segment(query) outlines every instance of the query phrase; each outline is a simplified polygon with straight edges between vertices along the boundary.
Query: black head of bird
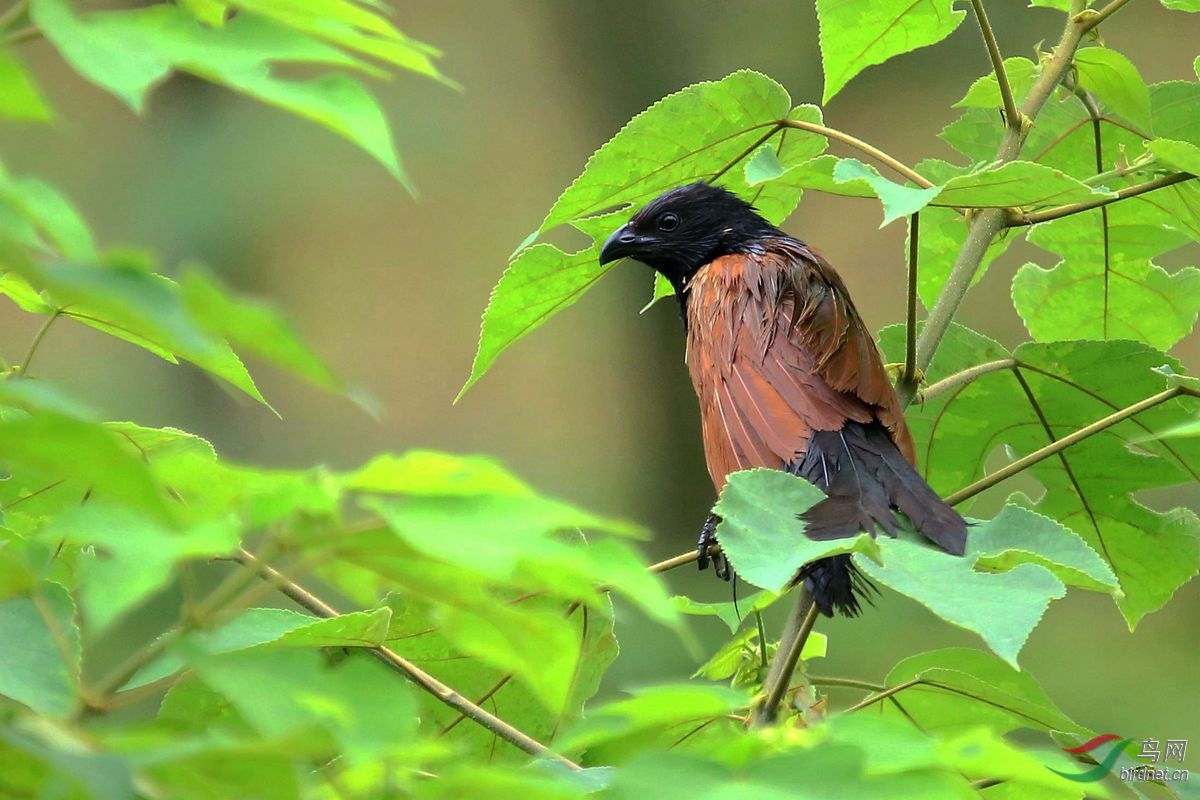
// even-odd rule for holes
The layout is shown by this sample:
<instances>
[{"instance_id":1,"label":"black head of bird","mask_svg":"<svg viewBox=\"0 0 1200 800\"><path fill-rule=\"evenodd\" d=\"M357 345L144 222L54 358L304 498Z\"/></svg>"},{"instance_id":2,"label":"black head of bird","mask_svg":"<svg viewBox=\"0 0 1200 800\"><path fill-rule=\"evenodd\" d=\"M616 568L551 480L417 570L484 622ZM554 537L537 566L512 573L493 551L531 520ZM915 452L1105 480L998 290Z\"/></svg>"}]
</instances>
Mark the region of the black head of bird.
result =
<instances>
[{"instance_id":1,"label":"black head of bird","mask_svg":"<svg viewBox=\"0 0 1200 800\"><path fill-rule=\"evenodd\" d=\"M779 235L780 231L761 217L751 205L726 189L706 183L698 182L671 189L651 201L609 237L601 249L600 263L605 264L623 257L633 258L655 269L671 282L678 292L701 266L722 255L744 251L757 237Z\"/></svg>"}]
</instances>

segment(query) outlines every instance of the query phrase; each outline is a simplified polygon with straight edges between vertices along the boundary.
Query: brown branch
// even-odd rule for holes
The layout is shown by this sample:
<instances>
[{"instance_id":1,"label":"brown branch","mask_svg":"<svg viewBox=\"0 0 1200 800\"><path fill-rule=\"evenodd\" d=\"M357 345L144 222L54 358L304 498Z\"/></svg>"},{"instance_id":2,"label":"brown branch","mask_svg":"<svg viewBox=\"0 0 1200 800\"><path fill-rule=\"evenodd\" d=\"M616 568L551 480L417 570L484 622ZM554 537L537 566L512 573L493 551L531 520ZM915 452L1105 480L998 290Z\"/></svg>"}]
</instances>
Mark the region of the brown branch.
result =
<instances>
[{"instance_id":1,"label":"brown branch","mask_svg":"<svg viewBox=\"0 0 1200 800\"><path fill-rule=\"evenodd\" d=\"M934 184L897 159L868 143L842 131L822 125L794 119L779 120L780 125L823 135L854 148L883 164L923 188L932 188Z\"/></svg>"},{"instance_id":2,"label":"brown branch","mask_svg":"<svg viewBox=\"0 0 1200 800\"><path fill-rule=\"evenodd\" d=\"M388 666L399 672L440 701L530 755L552 759L573 770L582 769L578 764L554 752L549 748L495 715L476 705L453 689L387 647L379 646L370 651ZM239 552L239 560L252 571L299 605L317 616L328 618L340 616L338 612L318 597L284 576L242 548Z\"/></svg>"},{"instance_id":3,"label":"brown branch","mask_svg":"<svg viewBox=\"0 0 1200 800\"><path fill-rule=\"evenodd\" d=\"M973 366L946 377L928 386L920 395L923 400L928 400L940 394L971 382L984 375L994 372L1010 369L1018 365L1017 360L1010 358L1005 358Z\"/></svg>"},{"instance_id":4,"label":"brown branch","mask_svg":"<svg viewBox=\"0 0 1200 800\"><path fill-rule=\"evenodd\" d=\"M987 17L983 0L971 0L972 4L996 77L1003 104L1006 126L1019 130L1023 124L1020 113L1017 109L1015 101L995 35Z\"/></svg>"},{"instance_id":5,"label":"brown branch","mask_svg":"<svg viewBox=\"0 0 1200 800\"><path fill-rule=\"evenodd\" d=\"M1029 467L1119 423L1149 409L1180 396L1200 397L1200 392L1183 386L1175 386L1105 417L1058 440L992 473L945 498L946 502L951 505L960 503L1023 471Z\"/></svg>"},{"instance_id":6,"label":"brown branch","mask_svg":"<svg viewBox=\"0 0 1200 800\"><path fill-rule=\"evenodd\" d=\"M1130 0L1111 0L1103 9L1097 10L1089 10L1078 15L1089 30L1095 27L1122 8Z\"/></svg>"},{"instance_id":7,"label":"brown branch","mask_svg":"<svg viewBox=\"0 0 1200 800\"><path fill-rule=\"evenodd\" d=\"M914 678L878 692L846 709L847 712L851 712L858 711L880 701L888 698L898 693L914 686L920 685L925 682L920 678Z\"/></svg>"},{"instance_id":8,"label":"brown branch","mask_svg":"<svg viewBox=\"0 0 1200 800\"><path fill-rule=\"evenodd\" d=\"M771 664L764 685L764 700L754 709L752 727L759 727L773 723L777 717L778 709L788 689L802 650L812 630L819 612L811 594L802 584L797 590L796 602L782 634L779 647Z\"/></svg>"},{"instance_id":9,"label":"brown branch","mask_svg":"<svg viewBox=\"0 0 1200 800\"><path fill-rule=\"evenodd\" d=\"M1194 179L1196 175L1180 172L1164 176L1118 190L1113 197L1104 197L1055 207L1035 212L1010 212L1004 227L1017 227L1026 226L1083 212L1159 189Z\"/></svg>"},{"instance_id":10,"label":"brown branch","mask_svg":"<svg viewBox=\"0 0 1200 800\"><path fill-rule=\"evenodd\" d=\"M916 361L918 286L919 226L919 212L911 214L909 230L909 252L907 274L906 341L905 361L899 381L900 385L910 385L915 387L918 383Z\"/></svg>"}]
</instances>

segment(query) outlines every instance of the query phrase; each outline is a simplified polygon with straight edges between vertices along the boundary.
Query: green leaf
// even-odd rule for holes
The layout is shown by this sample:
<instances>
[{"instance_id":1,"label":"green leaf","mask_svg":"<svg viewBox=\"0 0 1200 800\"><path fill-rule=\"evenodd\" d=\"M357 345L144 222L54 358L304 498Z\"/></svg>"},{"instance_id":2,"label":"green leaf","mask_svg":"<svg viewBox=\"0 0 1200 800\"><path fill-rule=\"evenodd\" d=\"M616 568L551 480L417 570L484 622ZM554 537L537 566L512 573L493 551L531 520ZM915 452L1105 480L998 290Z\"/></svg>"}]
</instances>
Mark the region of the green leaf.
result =
<instances>
[{"instance_id":1,"label":"green leaf","mask_svg":"<svg viewBox=\"0 0 1200 800\"><path fill-rule=\"evenodd\" d=\"M723 519L717 533L722 549L742 580L778 594L789 586L801 565L834 553L863 552L877 558L879 545L866 533L854 538L817 542L804 535L805 524L796 516L824 498L823 493L809 482L781 470L757 469L731 473L714 510Z\"/></svg>"},{"instance_id":2,"label":"green leaf","mask_svg":"<svg viewBox=\"0 0 1200 800\"><path fill-rule=\"evenodd\" d=\"M1169 9L1188 12L1200 12L1200 0L1161 0L1163 6Z\"/></svg>"},{"instance_id":3,"label":"green leaf","mask_svg":"<svg viewBox=\"0 0 1200 800\"><path fill-rule=\"evenodd\" d=\"M468 378L459 398L488 370L503 350L573 303L614 265L598 265L599 243L630 215L630 210L674 186L718 176L716 182L753 202L766 219L779 223L796 207L802 190L782 182L750 186L738 164L769 144L778 163L788 166L808 160L826 149L826 137L780 126L783 119L821 123L820 111L811 105L791 109L791 100L780 85L759 73L742 70L717 82L697 83L663 99L638 115L590 157L581 175L560 196L537 231L518 248L490 298L482 320L479 346ZM545 243L530 246L541 233L567 223L593 240L590 246L570 253Z\"/></svg>"},{"instance_id":4,"label":"green leaf","mask_svg":"<svg viewBox=\"0 0 1200 800\"><path fill-rule=\"evenodd\" d=\"M132 46L92 24L75 16L66 0L30 0L30 16L39 29L64 57L81 75L114 94L134 110L140 112L144 106L144 96L152 86L166 78L170 70L169 64L163 62L155 52Z\"/></svg>"},{"instance_id":5,"label":"green leaf","mask_svg":"<svg viewBox=\"0 0 1200 800\"><path fill-rule=\"evenodd\" d=\"M491 294L481 322L480 338L470 375L456 398L456 402L482 377L506 348L543 324L560 311L574 304L588 289L618 262L599 265L599 243L629 215L622 210L576 224L593 238L593 244L582 250L569 253L547 243L536 244L521 251L506 269Z\"/></svg>"},{"instance_id":6,"label":"green leaf","mask_svg":"<svg viewBox=\"0 0 1200 800\"><path fill-rule=\"evenodd\" d=\"M861 180L867 183L883 204L884 216L881 227L900 217L909 215L922 209L939 194L940 188L919 189L900 185L882 177L877 170L854 159L841 159L834 168L833 177L835 182L842 183Z\"/></svg>"},{"instance_id":7,"label":"green leaf","mask_svg":"<svg viewBox=\"0 0 1200 800\"><path fill-rule=\"evenodd\" d=\"M102 265L53 264L24 266L21 271L28 282L49 294L62 315L145 348L171 362L178 356L223 379L270 408L240 360L226 342L196 323L185 304L177 283L126 261Z\"/></svg>"},{"instance_id":8,"label":"green leaf","mask_svg":"<svg viewBox=\"0 0 1200 800\"><path fill-rule=\"evenodd\" d=\"M767 591L758 591L734 601L714 603L701 602L684 595L673 596L672 601L681 613L691 616L714 616L721 620L729 629L730 633L734 633L741 625L744 618L753 612L761 610L775 602L779 596Z\"/></svg>"},{"instance_id":9,"label":"green leaf","mask_svg":"<svg viewBox=\"0 0 1200 800\"><path fill-rule=\"evenodd\" d=\"M1095 210L1064 217L1035 227L1028 237L1031 242L1063 255L1063 260L1049 270L1028 262L1015 274L1012 286L1013 303L1035 341L1073 338L1140 340L1160 349L1169 349L1193 329L1200 307L1200 270L1188 267L1171 274L1154 263L1142 250L1149 243L1167 241L1162 236L1142 237L1138 235L1145 226L1136 215L1145 205L1125 209Z\"/></svg>"},{"instance_id":10,"label":"green leaf","mask_svg":"<svg viewBox=\"0 0 1200 800\"><path fill-rule=\"evenodd\" d=\"M231 5L256 13L311 36L386 62L401 68L431 77L450 85L456 85L440 74L432 61L440 54L435 48L407 37L398 31L385 17L346 0L303 0L296 2L281 3L276 0L235 0Z\"/></svg>"},{"instance_id":11,"label":"green leaf","mask_svg":"<svg viewBox=\"0 0 1200 800\"><path fill-rule=\"evenodd\" d=\"M1157 139L1148 143L1147 148L1161 163L1180 171L1200 174L1200 147L1195 144L1165 139Z\"/></svg>"},{"instance_id":12,"label":"green leaf","mask_svg":"<svg viewBox=\"0 0 1200 800\"><path fill-rule=\"evenodd\" d=\"M399 456L388 454L377 456L356 471L343 476L342 483L347 489L371 493L401 495L456 496L489 495L534 496L534 490L493 460L482 456L457 456L433 451L413 450Z\"/></svg>"},{"instance_id":13,"label":"green leaf","mask_svg":"<svg viewBox=\"0 0 1200 800\"><path fill-rule=\"evenodd\" d=\"M913 720L925 730L951 731L967 729L982 725L998 733L1006 733L1019 728L1087 734L1091 733L1067 717L1050 699L1035 679L987 653L966 648L951 648L918 654L903 660L890 671L885 682L890 688L915 680L921 684L902 691L897 697L902 703L907 714L903 714L887 703L882 705L885 716Z\"/></svg>"},{"instance_id":14,"label":"green leaf","mask_svg":"<svg viewBox=\"0 0 1200 800\"><path fill-rule=\"evenodd\" d=\"M258 647L282 648L351 647L378 647L386 641L392 614L387 607L368 612L349 612L327 620L284 609L266 608L252 608L242 612L213 631L201 631L188 634L183 651L193 653L200 652L213 655ZM140 670L124 687L130 689L153 682L174 673L185 665L187 660L181 651L170 651Z\"/></svg>"},{"instance_id":15,"label":"green leaf","mask_svg":"<svg viewBox=\"0 0 1200 800\"><path fill-rule=\"evenodd\" d=\"M79 632L74 621L75 608L67 591L58 584L46 582L31 596L11 598L0 603L0 639L9 645L0 649L0 693L42 714L54 717L67 717L76 706L80 667L80 651Z\"/></svg>"},{"instance_id":16,"label":"green leaf","mask_svg":"<svg viewBox=\"0 0 1200 800\"><path fill-rule=\"evenodd\" d=\"M695 83L659 101L636 116L589 158L583 172L557 200L539 229L539 233L570 221L577 221L620 205L638 207L673 186L710 178L725 169L720 183L740 194L748 194L740 170L728 169L750 155L750 148L769 133L777 148L777 160L792 164L819 154L827 146L824 137L797 130L780 131L778 122L788 117L820 123L820 111L812 106L801 106L791 111L791 99L781 85L759 73L743 69L719 81ZM799 195L794 192L765 204L763 196L748 195L768 218L778 222L795 207Z\"/></svg>"},{"instance_id":17,"label":"green leaf","mask_svg":"<svg viewBox=\"0 0 1200 800\"><path fill-rule=\"evenodd\" d=\"M607 668L617 656L611 607L599 610L584 605L573 612L567 620L574 633L573 651L575 656L566 703L559 714L548 714L544 705L521 680L505 680L507 672L484 661L470 657L439 629L437 615L412 595L388 599L394 611L388 644L465 696L484 705L499 716L540 741L548 742L559 728L580 715L585 702L594 695ZM442 735L464 751L491 762L507 761L528 762L528 755L481 727L463 720L457 712L441 703L428 701L423 716L432 732L446 731ZM555 610L554 603L530 598L519 605L532 604L542 610Z\"/></svg>"},{"instance_id":18,"label":"green leaf","mask_svg":"<svg viewBox=\"0 0 1200 800\"><path fill-rule=\"evenodd\" d=\"M124 614L167 586L172 579L175 565L184 561L231 554L240 543L234 519L219 520L184 531L173 531L152 520L116 507L93 501L58 515L40 534L52 542L68 542L87 549L81 554L77 565L84 623L91 634L99 634Z\"/></svg>"},{"instance_id":19,"label":"green leaf","mask_svg":"<svg viewBox=\"0 0 1200 800\"><path fill-rule=\"evenodd\" d=\"M1114 113L1147 133L1152 127L1149 90L1132 62L1119 52L1101 47L1088 47L1077 51L1074 61L1079 86L1097 97Z\"/></svg>"},{"instance_id":20,"label":"green leaf","mask_svg":"<svg viewBox=\"0 0 1200 800\"><path fill-rule=\"evenodd\" d=\"M6 48L0 48L0 115L20 120L43 122L49 122L53 117L52 111L21 62L9 53Z\"/></svg>"},{"instance_id":21,"label":"green leaf","mask_svg":"<svg viewBox=\"0 0 1200 800\"><path fill-rule=\"evenodd\" d=\"M290 28L251 14L241 14L216 29L202 26L184 10L167 4L131 11L100 12L77 18L64 0L32 0L32 18L63 55L85 77L119 97L135 111L143 110L146 93L176 68L312 120L357 144L407 186L407 179L396 157L386 119L372 95L358 82L342 74L326 74L307 80L282 80L270 72L274 62L296 62L356 68L365 66L358 59Z\"/></svg>"},{"instance_id":22,"label":"green leaf","mask_svg":"<svg viewBox=\"0 0 1200 800\"><path fill-rule=\"evenodd\" d=\"M1200 520L1186 508L1157 512L1134 498L1134 492L1195 481L1200 470L1200 445L1194 439L1148 440L1149 435L1195 419L1195 403L1183 397L1157 405L1030 467L1027 473L1045 489L1036 504L1018 496L1014 500L1070 528L1106 560L1121 585L1117 603L1131 628L1142 616L1163 606L1179 586L1195 575L1200 564ZM1042 344L1027 343L1012 353L1022 383L1011 368L989 373L907 412L927 479L940 492L956 491L982 476L985 466L999 467L993 456L999 450L1005 463L1041 448L1053 440L1163 391L1163 375L1154 370L1165 364L1178 374L1179 362L1145 345L1127 341L1073 341ZM956 327L944 342L939 357L952 342L952 352L928 374L932 382L971 365L993 360L998 353L976 334ZM899 331L885 333L885 349L903 352Z\"/></svg>"},{"instance_id":23,"label":"green leaf","mask_svg":"<svg viewBox=\"0 0 1200 800\"><path fill-rule=\"evenodd\" d=\"M882 4L866 0L817 0L816 6L820 30L820 45L825 76L825 85L822 102L826 103L857 74L867 67L883 63L894 56L937 43L954 31L964 18L966 12L953 9L953 0L918 0L904 4Z\"/></svg>"},{"instance_id":24,"label":"green leaf","mask_svg":"<svg viewBox=\"0 0 1200 800\"><path fill-rule=\"evenodd\" d=\"M949 208L928 207L920 213L918 244L918 294L926 308L932 308L939 298L968 233L968 223L965 217ZM972 280L972 285L981 280L994 260L1001 255L1018 236L1011 234L994 238L988 246L983 259ZM906 236L905 255L909 248ZM903 350L899 350L900 358L903 358ZM911 237L911 220L909 233Z\"/></svg>"},{"instance_id":25,"label":"green leaf","mask_svg":"<svg viewBox=\"0 0 1200 800\"><path fill-rule=\"evenodd\" d=\"M244 719L264 736L278 739L325 731L337 744L337 749L329 749L354 765L378 758L414 738L417 724L417 705L411 691L395 675L373 659L349 659L330 669L318 653L307 650L257 649L213 656L196 654L191 664L203 681L226 697Z\"/></svg>"},{"instance_id":26,"label":"green leaf","mask_svg":"<svg viewBox=\"0 0 1200 800\"><path fill-rule=\"evenodd\" d=\"M301 339L289 321L265 303L233 295L211 275L199 269L191 269L183 275L181 287L184 302L191 317L213 335L228 340L233 344L301 377L324 389L337 392L343 391L345 387Z\"/></svg>"},{"instance_id":27,"label":"green leaf","mask_svg":"<svg viewBox=\"0 0 1200 800\"><path fill-rule=\"evenodd\" d=\"M684 684L655 686L634 691L631 697L611 702L589 711L588 715L563 733L554 743L568 752L586 750L595 758L603 745L603 763L626 760L647 747L646 739L676 738L702 722L718 720L747 705L747 698L742 692L711 684L690 683Z\"/></svg>"},{"instance_id":28,"label":"green leaf","mask_svg":"<svg viewBox=\"0 0 1200 800\"><path fill-rule=\"evenodd\" d=\"M111 502L146 514L154 520L165 521L172 518L175 509L167 504L166 495L139 453L123 438L99 425L43 411L32 416L0 414L0 452L12 478L0 483L0 496L4 496L4 505L12 505L15 500L36 498L46 500L52 495L55 511L61 513L66 507L79 504L85 496L96 502ZM21 511L28 514L27 503L21 502Z\"/></svg>"},{"instance_id":29,"label":"green leaf","mask_svg":"<svg viewBox=\"0 0 1200 800\"><path fill-rule=\"evenodd\" d=\"M951 107L955 108L977 108L994 109L1003 107L1003 102L995 72L975 80L964 97ZM1015 101L1019 105L1040 73L1040 66L1031 60L1023 57L1004 58L1003 64Z\"/></svg>"},{"instance_id":30,"label":"green leaf","mask_svg":"<svg viewBox=\"0 0 1200 800\"><path fill-rule=\"evenodd\" d=\"M993 651L1013 667L1017 667L1017 656L1051 601L1065 596L1064 584L1048 569L1033 563L1022 563L1002 573L977 572L973 569L976 559L972 554L957 558L918 542L883 538L878 541L882 564L858 556L855 563L867 576L917 601L947 622L978 634Z\"/></svg>"},{"instance_id":31,"label":"green leaf","mask_svg":"<svg viewBox=\"0 0 1200 800\"><path fill-rule=\"evenodd\" d=\"M97 257L96 246L86 223L66 197L48 184L33 178L11 178L0 169L0 197L28 222L31 227L27 234L20 237L22 244L50 254L78 261L94 261Z\"/></svg>"},{"instance_id":32,"label":"green leaf","mask_svg":"<svg viewBox=\"0 0 1200 800\"><path fill-rule=\"evenodd\" d=\"M1065 583L1095 591L1118 592L1118 582L1111 569L1098 553L1072 531L1055 521L1017 505L1006 505L997 516L973 526L969 537L970 553L977 556L977 565L988 569L1006 570L1022 563L1040 564Z\"/></svg>"}]
</instances>

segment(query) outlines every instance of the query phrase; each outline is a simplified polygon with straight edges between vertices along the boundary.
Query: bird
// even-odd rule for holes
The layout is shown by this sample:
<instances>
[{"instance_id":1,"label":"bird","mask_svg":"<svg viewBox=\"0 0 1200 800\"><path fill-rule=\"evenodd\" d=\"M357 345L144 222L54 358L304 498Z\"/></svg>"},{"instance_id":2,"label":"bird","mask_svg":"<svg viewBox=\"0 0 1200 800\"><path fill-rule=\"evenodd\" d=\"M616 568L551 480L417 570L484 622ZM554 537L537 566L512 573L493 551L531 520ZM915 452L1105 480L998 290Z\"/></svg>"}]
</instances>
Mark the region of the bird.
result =
<instances>
[{"instance_id":1,"label":"bird","mask_svg":"<svg viewBox=\"0 0 1200 800\"><path fill-rule=\"evenodd\" d=\"M882 531L894 537L902 524L895 511L903 512L917 532L950 554L965 553L966 520L938 496L916 469L914 443L897 396L874 341L852 301L843 280L822 254L764 219L751 204L725 188L702 181L669 189L637 211L603 243L599 256L601 266L626 257L643 263L664 277L675 290L686 334L686 363L698 398L706 466L718 495L733 471L762 467L781 469L810 481L827 496L800 514L808 537L823 541ZM835 554L802 566L791 584L804 583L822 615L857 616L873 587L847 554ZM721 518L714 511L703 524L697 558L703 570Z\"/></svg>"}]
</instances>

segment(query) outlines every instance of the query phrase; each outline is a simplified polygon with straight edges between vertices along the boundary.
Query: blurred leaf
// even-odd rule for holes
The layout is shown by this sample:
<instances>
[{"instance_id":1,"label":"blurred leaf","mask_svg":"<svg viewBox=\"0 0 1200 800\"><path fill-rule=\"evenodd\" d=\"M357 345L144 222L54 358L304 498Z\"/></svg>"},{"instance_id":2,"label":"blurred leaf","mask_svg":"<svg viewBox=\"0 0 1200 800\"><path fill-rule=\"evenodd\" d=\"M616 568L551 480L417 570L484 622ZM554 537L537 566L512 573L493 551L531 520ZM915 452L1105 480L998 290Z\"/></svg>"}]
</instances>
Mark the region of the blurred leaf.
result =
<instances>
[{"instance_id":1,"label":"blurred leaf","mask_svg":"<svg viewBox=\"0 0 1200 800\"><path fill-rule=\"evenodd\" d=\"M570 752L604 748L604 762L609 763L624 761L652 746L647 739L668 743L700 724L711 721L724 721L726 716L746 708L749 700L744 693L720 686L694 683L656 686L635 690L630 697L614 701L590 710L587 716L567 729L555 741L556 746Z\"/></svg>"},{"instance_id":2,"label":"blurred leaf","mask_svg":"<svg viewBox=\"0 0 1200 800\"><path fill-rule=\"evenodd\" d=\"M292 737L317 730L326 731L338 745L335 752L352 764L379 758L415 737L418 705L404 680L374 660L354 658L330 668L317 653L305 650L258 648L213 656L197 654L191 664L204 682L224 695L244 719L264 736L272 738Z\"/></svg>"},{"instance_id":3,"label":"blurred leaf","mask_svg":"<svg viewBox=\"0 0 1200 800\"><path fill-rule=\"evenodd\" d=\"M903 705L903 713L885 701L882 709L885 716L914 721L924 729L942 732L959 731L982 725L998 733L1005 733L1021 728L1086 734L1091 732L1069 719L1050 699L1035 679L987 653L966 648L948 648L919 654L903 660L888 673L885 683L891 688L916 679L919 684L896 695Z\"/></svg>"},{"instance_id":4,"label":"blurred leaf","mask_svg":"<svg viewBox=\"0 0 1200 800\"><path fill-rule=\"evenodd\" d=\"M165 494L145 463L123 437L99 425L44 411L32 416L0 416L0 458L13 475L8 481L0 483L0 495L10 490L13 494L5 497L6 505L52 488L59 492L60 513L65 507L78 504L86 496L97 501L107 501L148 514L153 520L164 521L171 518L172 510L167 504Z\"/></svg>"},{"instance_id":5,"label":"blurred leaf","mask_svg":"<svg viewBox=\"0 0 1200 800\"><path fill-rule=\"evenodd\" d=\"M860 557L855 559L857 565L867 576L917 601L947 622L978 634L993 651L1016 668L1018 654L1050 602L1065 595L1064 585L1049 569L1034 563L1021 563L1004 572L990 573L974 571L976 558L971 555L953 556L914 540L881 538L878 542L882 564Z\"/></svg>"},{"instance_id":6,"label":"blurred leaf","mask_svg":"<svg viewBox=\"0 0 1200 800\"><path fill-rule=\"evenodd\" d=\"M740 597L735 601L713 603L699 602L690 597L682 595L673 596L672 600L678 610L685 615L694 616L714 616L721 620L729 629L730 633L736 632L745 617L774 603L780 595L765 591L756 591L744 597Z\"/></svg>"},{"instance_id":7,"label":"blurred leaf","mask_svg":"<svg viewBox=\"0 0 1200 800\"><path fill-rule=\"evenodd\" d=\"M490 458L479 456L458 456L433 451L413 450L400 455L384 454L375 457L362 467L341 479L346 489L381 494L447 496L496 495L533 496L533 490Z\"/></svg>"},{"instance_id":8,"label":"blurred leaf","mask_svg":"<svg viewBox=\"0 0 1200 800\"><path fill-rule=\"evenodd\" d=\"M0 745L0 757L6 769L0 775L0 788L17 792L26 787L9 786L8 780L11 776L19 784L23 772L37 770L43 779L31 781L29 787L32 796L51 796L67 798L71 800L93 798L100 800L134 800L139 797L135 789L132 771L126 759L118 755L96 751L88 738L60 725L47 724L35 719L22 724L0 725L0 740L22 756L11 759L9 749Z\"/></svg>"},{"instance_id":9,"label":"blurred leaf","mask_svg":"<svg viewBox=\"0 0 1200 800\"><path fill-rule=\"evenodd\" d=\"M78 563L83 623L90 634L99 634L124 614L167 586L172 579L176 563L228 554L238 547L238 530L233 519L218 520L183 531L173 531L152 520L111 505L94 501L63 512L47 525L41 534L53 541L67 542L86 548Z\"/></svg>"},{"instance_id":10,"label":"blurred leaf","mask_svg":"<svg viewBox=\"0 0 1200 800\"><path fill-rule=\"evenodd\" d=\"M820 44L825 80L822 102L826 103L857 74L867 67L883 63L895 56L937 43L954 31L965 16L965 11L953 9L953 0L919 0L905 4L881 4L866 0L817 0L816 6L820 30Z\"/></svg>"},{"instance_id":11,"label":"blurred leaf","mask_svg":"<svg viewBox=\"0 0 1200 800\"><path fill-rule=\"evenodd\" d=\"M80 261L94 261L97 257L96 247L90 231L85 221L67 198L51 186L35 178L13 178L0 169L0 200L5 201L24 218L31 227L19 239L22 245L35 248L49 254Z\"/></svg>"},{"instance_id":12,"label":"blurred leaf","mask_svg":"<svg viewBox=\"0 0 1200 800\"><path fill-rule=\"evenodd\" d=\"M633 800L637 798L654 797L658 800L724 800L732 798L754 797L763 800L824 800L831 797L860 798L900 797L916 800L954 800L979 797L967 780L954 770L908 769L900 768L882 772L867 768L868 750L856 742L853 746L835 742L811 749L785 749L757 759L731 758L719 761L704 753L654 753L642 755L615 773L611 786L604 796L608 800Z\"/></svg>"},{"instance_id":13,"label":"blurred leaf","mask_svg":"<svg viewBox=\"0 0 1200 800\"><path fill-rule=\"evenodd\" d=\"M387 121L374 98L360 83L344 75L332 73L301 81L282 80L270 73L273 62L298 62L364 69L361 61L298 31L251 14L241 14L218 28L200 26L183 8L160 4L141 9L94 13L77 18L65 0L31 0L31 15L42 31L81 75L116 95L138 113L143 109L146 93L176 68L317 122L360 146L407 186L407 179L395 154ZM339 36L339 25L326 28L331 37ZM329 1L325 6L338 9L346 4Z\"/></svg>"},{"instance_id":14,"label":"blurred leaf","mask_svg":"<svg viewBox=\"0 0 1200 800\"><path fill-rule=\"evenodd\" d=\"M42 714L53 717L66 717L76 708L81 659L79 633L74 620L75 608L68 592L59 584L44 582L30 596L10 598L0 603L0 640L8 644L0 650L0 693Z\"/></svg>"},{"instance_id":15,"label":"blurred leaf","mask_svg":"<svg viewBox=\"0 0 1200 800\"><path fill-rule=\"evenodd\" d=\"M1076 53L1074 62L1079 86L1097 97L1115 113L1146 133L1152 129L1149 91L1137 69L1129 59L1117 51L1101 47L1086 47Z\"/></svg>"},{"instance_id":16,"label":"blurred leaf","mask_svg":"<svg viewBox=\"0 0 1200 800\"><path fill-rule=\"evenodd\" d=\"M287 3L276 0L231 0L231 5L256 13L311 36L386 62L398 67L431 77L449 84L454 84L439 73L431 59L441 55L435 48L408 38L398 31L385 17L346 0L293 0Z\"/></svg>"},{"instance_id":17,"label":"blurred leaf","mask_svg":"<svg viewBox=\"0 0 1200 800\"><path fill-rule=\"evenodd\" d=\"M184 302L177 284L165 277L126 262L102 265L55 264L50 266L28 265L22 268L25 277L34 285L48 292L62 315L145 348L171 362L178 356L223 379L270 408L240 360L226 342L197 324Z\"/></svg>"},{"instance_id":18,"label":"blurred leaf","mask_svg":"<svg viewBox=\"0 0 1200 800\"><path fill-rule=\"evenodd\" d=\"M225 22L228 11L228 7L225 3L218 0L179 0L179 5L190 13L199 21L211 27L221 27Z\"/></svg>"},{"instance_id":19,"label":"blurred leaf","mask_svg":"<svg viewBox=\"0 0 1200 800\"><path fill-rule=\"evenodd\" d=\"M29 121L48 122L53 118L53 114L38 88L26 71L22 63L8 52L6 48L0 48L0 114L11 118Z\"/></svg>"},{"instance_id":20,"label":"blurred leaf","mask_svg":"<svg viewBox=\"0 0 1200 800\"><path fill-rule=\"evenodd\" d=\"M211 275L199 269L191 269L184 274L181 283L183 299L191 318L208 330L213 335L227 340L240 349L254 354L325 389L336 392L343 391L345 387L301 339L289 321L267 304L246 298L234 296Z\"/></svg>"},{"instance_id":21,"label":"blurred leaf","mask_svg":"<svg viewBox=\"0 0 1200 800\"><path fill-rule=\"evenodd\" d=\"M1169 9L1188 12L1196 12L1200 11L1200 0L1161 0L1163 6Z\"/></svg>"},{"instance_id":22,"label":"blurred leaf","mask_svg":"<svg viewBox=\"0 0 1200 800\"><path fill-rule=\"evenodd\" d=\"M589 607L580 607L568 617L567 623L575 632L575 641L572 646L575 656L567 700L560 713L547 714L545 707L521 680L503 680L507 672L468 656L439 629L436 615L413 595L388 600L394 612L388 645L473 701L483 705L507 721L540 741L549 741L558 728L581 713L585 702L596 693L602 676L617 655L611 607L599 611ZM428 701L423 716L431 732L446 731L442 736L473 756L494 763L504 761L527 762L528 756L486 729L461 719L458 712L438 702ZM554 604L535 598L521 602L542 610L554 610Z\"/></svg>"},{"instance_id":23,"label":"blurred leaf","mask_svg":"<svg viewBox=\"0 0 1200 800\"><path fill-rule=\"evenodd\" d=\"M1119 591L1116 577L1105 561L1075 533L1055 521L1017 505L1006 505L996 517L973 525L969 538L970 553L977 557L977 565L989 569L1005 570L1023 562L1042 565L1065 583L1096 591L1115 593Z\"/></svg>"},{"instance_id":24,"label":"blurred leaf","mask_svg":"<svg viewBox=\"0 0 1200 800\"><path fill-rule=\"evenodd\" d=\"M865 532L852 539L815 541L804 535L805 525L797 516L824 498L824 494L809 482L781 470L756 469L732 473L713 511L723 518L716 534L723 550L740 577L747 582L776 593L781 593L791 582L802 565L834 553L863 552L878 558L878 544Z\"/></svg>"},{"instance_id":25,"label":"blurred leaf","mask_svg":"<svg viewBox=\"0 0 1200 800\"><path fill-rule=\"evenodd\" d=\"M213 655L258 647L314 648L319 647L378 647L386 640L391 619L390 609L382 608L367 612L349 612L327 620L284 609L266 608L252 608L244 611L212 631L196 631L186 635L185 650ZM187 663L181 652L169 651L136 674L124 687L129 689L150 683L174 673Z\"/></svg>"}]
</instances>

